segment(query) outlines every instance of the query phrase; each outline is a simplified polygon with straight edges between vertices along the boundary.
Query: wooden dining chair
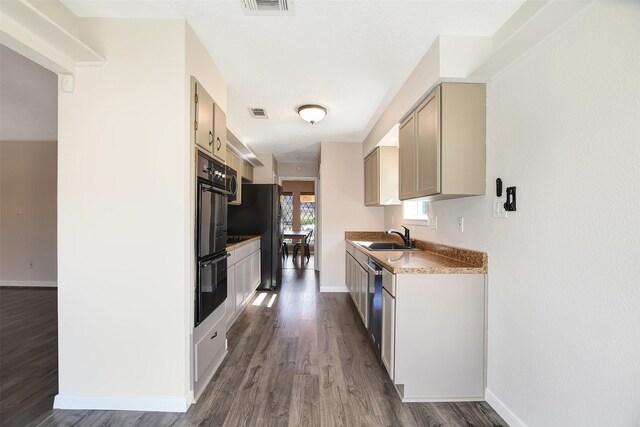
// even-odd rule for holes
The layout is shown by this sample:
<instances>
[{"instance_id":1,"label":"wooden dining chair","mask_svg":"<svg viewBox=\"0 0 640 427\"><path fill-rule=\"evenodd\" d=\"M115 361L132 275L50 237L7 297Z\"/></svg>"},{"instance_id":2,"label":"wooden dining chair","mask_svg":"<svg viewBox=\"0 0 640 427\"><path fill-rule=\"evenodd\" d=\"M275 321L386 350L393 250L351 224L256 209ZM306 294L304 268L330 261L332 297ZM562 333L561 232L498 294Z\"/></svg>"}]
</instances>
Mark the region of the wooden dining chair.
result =
<instances>
[{"instance_id":1,"label":"wooden dining chair","mask_svg":"<svg viewBox=\"0 0 640 427\"><path fill-rule=\"evenodd\" d=\"M312 229L306 237L305 235L304 244L304 249L305 257L309 262L310 258L310 244L309 244L311 237L313 233ZM300 242L298 242L294 245L293 254L293 258L296 259L297 255L301 248L301 246Z\"/></svg>"}]
</instances>

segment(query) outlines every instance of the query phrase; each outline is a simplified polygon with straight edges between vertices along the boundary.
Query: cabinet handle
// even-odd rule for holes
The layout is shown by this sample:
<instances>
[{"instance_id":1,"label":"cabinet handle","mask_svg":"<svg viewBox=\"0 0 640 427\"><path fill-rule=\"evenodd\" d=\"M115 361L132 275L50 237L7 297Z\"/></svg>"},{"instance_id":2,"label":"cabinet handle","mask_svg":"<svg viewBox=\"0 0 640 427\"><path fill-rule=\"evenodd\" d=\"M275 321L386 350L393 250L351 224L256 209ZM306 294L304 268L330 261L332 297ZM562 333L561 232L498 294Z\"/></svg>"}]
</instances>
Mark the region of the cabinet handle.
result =
<instances>
[{"instance_id":1,"label":"cabinet handle","mask_svg":"<svg viewBox=\"0 0 640 427\"><path fill-rule=\"evenodd\" d=\"M217 146L216 150L220 150L221 148L221 141L219 137L216 138L218 143Z\"/></svg>"},{"instance_id":2,"label":"cabinet handle","mask_svg":"<svg viewBox=\"0 0 640 427\"><path fill-rule=\"evenodd\" d=\"M213 336L212 335L210 339L213 339L217 337L218 336L218 332L216 331Z\"/></svg>"},{"instance_id":3,"label":"cabinet handle","mask_svg":"<svg viewBox=\"0 0 640 427\"><path fill-rule=\"evenodd\" d=\"M213 143L213 135L212 131L209 131L209 137L210 135L209 141L209 145L212 145Z\"/></svg>"}]
</instances>

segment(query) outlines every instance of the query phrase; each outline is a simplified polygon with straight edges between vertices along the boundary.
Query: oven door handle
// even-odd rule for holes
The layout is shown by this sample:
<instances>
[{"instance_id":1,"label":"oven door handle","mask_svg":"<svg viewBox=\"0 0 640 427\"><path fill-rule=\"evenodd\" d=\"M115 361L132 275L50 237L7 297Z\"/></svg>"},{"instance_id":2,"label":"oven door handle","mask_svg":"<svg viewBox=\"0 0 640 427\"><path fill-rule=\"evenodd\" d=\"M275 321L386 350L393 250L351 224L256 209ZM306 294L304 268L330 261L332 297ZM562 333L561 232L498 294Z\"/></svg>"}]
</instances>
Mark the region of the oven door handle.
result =
<instances>
[{"instance_id":1,"label":"oven door handle","mask_svg":"<svg viewBox=\"0 0 640 427\"><path fill-rule=\"evenodd\" d=\"M232 193L226 190L220 189L222 188L218 188L211 186L207 187L203 187L202 191L207 192L214 192L219 193L225 195L231 195Z\"/></svg>"},{"instance_id":2,"label":"oven door handle","mask_svg":"<svg viewBox=\"0 0 640 427\"><path fill-rule=\"evenodd\" d=\"M230 257L230 253L227 252L226 254L220 256L210 260L208 260L200 264L200 268L204 268L211 264L215 264L229 257Z\"/></svg>"},{"instance_id":3,"label":"oven door handle","mask_svg":"<svg viewBox=\"0 0 640 427\"><path fill-rule=\"evenodd\" d=\"M224 254L209 261L213 264L216 263L217 263L229 257L230 257L231 254L227 252L227 253Z\"/></svg>"}]
</instances>

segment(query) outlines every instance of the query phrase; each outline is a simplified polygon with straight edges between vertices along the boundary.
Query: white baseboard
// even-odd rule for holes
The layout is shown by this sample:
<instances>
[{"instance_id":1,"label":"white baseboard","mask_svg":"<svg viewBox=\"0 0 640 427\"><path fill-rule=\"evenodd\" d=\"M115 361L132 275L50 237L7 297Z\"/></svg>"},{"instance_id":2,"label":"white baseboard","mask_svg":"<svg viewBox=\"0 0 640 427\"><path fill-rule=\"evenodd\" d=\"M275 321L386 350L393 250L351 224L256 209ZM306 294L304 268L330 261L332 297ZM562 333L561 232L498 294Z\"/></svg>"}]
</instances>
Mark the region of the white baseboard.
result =
<instances>
[{"instance_id":1,"label":"white baseboard","mask_svg":"<svg viewBox=\"0 0 640 427\"><path fill-rule=\"evenodd\" d=\"M91 410L116 410L139 411L164 412L174 412L185 413L191 404L191 400L188 396L182 397L148 397L82 396L59 395L59 394L55 396L53 408L56 409Z\"/></svg>"},{"instance_id":2,"label":"white baseboard","mask_svg":"<svg viewBox=\"0 0 640 427\"><path fill-rule=\"evenodd\" d=\"M499 415L512 427L526 427L526 424L512 411L492 392L487 388L485 391L485 396L486 400Z\"/></svg>"},{"instance_id":3,"label":"white baseboard","mask_svg":"<svg viewBox=\"0 0 640 427\"><path fill-rule=\"evenodd\" d=\"M320 288L320 292L323 293L344 293L348 292L348 288L345 286L321 286Z\"/></svg>"},{"instance_id":4,"label":"white baseboard","mask_svg":"<svg viewBox=\"0 0 640 427\"><path fill-rule=\"evenodd\" d=\"M0 281L0 286L7 287L53 287L53 288L57 287L57 281Z\"/></svg>"}]
</instances>

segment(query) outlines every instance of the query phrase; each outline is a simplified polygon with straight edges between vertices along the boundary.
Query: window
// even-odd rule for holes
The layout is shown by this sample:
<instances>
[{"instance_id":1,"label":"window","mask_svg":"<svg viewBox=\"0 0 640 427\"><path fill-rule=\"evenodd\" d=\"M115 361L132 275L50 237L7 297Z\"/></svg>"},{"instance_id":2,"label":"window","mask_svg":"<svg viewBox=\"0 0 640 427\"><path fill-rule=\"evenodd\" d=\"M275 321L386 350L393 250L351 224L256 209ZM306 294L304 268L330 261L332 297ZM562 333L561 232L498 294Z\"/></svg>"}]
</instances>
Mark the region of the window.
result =
<instances>
[{"instance_id":1,"label":"window","mask_svg":"<svg viewBox=\"0 0 640 427\"><path fill-rule=\"evenodd\" d=\"M404 219L424 221L429 221L429 202L425 200L417 199L415 200L409 200L403 202L403 217Z\"/></svg>"},{"instance_id":2,"label":"window","mask_svg":"<svg viewBox=\"0 0 640 427\"><path fill-rule=\"evenodd\" d=\"M315 226L315 195L312 193L301 193L300 198L300 219L301 227L302 231L314 230ZM312 233L309 243L314 243L314 233Z\"/></svg>"},{"instance_id":3,"label":"window","mask_svg":"<svg viewBox=\"0 0 640 427\"><path fill-rule=\"evenodd\" d=\"M283 194L282 201L282 219L284 227L285 232L289 231L289 232L293 230L293 193L288 192Z\"/></svg>"}]
</instances>

